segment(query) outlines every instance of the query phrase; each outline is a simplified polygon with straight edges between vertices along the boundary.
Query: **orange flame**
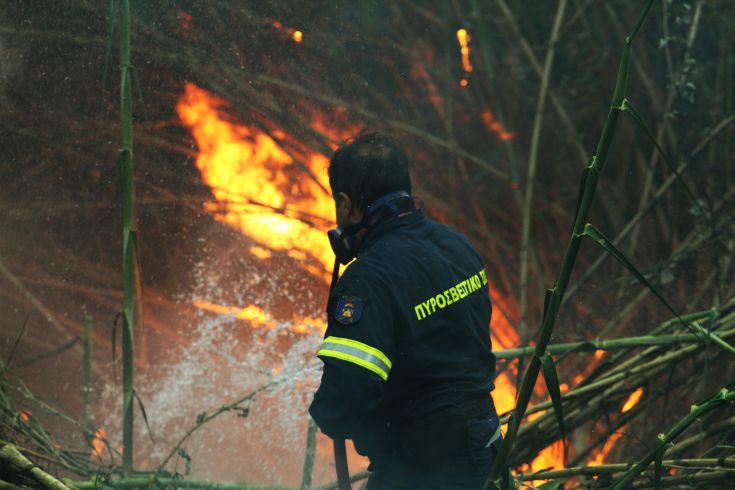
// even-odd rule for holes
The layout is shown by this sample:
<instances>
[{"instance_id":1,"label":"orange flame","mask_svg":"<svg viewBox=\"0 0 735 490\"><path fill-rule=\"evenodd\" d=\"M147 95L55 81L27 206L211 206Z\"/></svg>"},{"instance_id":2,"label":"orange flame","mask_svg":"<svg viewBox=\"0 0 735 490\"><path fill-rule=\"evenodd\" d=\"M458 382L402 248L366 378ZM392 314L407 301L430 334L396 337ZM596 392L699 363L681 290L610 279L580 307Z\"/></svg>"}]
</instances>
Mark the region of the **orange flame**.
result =
<instances>
[{"instance_id":1,"label":"orange flame","mask_svg":"<svg viewBox=\"0 0 735 490\"><path fill-rule=\"evenodd\" d=\"M563 468L563 444L561 440L558 440L540 452L530 465L526 464L522 465L520 469L523 472L537 472L553 468ZM534 486L541 484L544 481L534 481Z\"/></svg>"},{"instance_id":2,"label":"orange flame","mask_svg":"<svg viewBox=\"0 0 735 490\"><path fill-rule=\"evenodd\" d=\"M605 443L601 449L595 452L593 456L588 460L588 465L600 465L605 463L607 457L614 447L617 442L622 436L622 432L613 432L610 436Z\"/></svg>"},{"instance_id":3,"label":"orange flame","mask_svg":"<svg viewBox=\"0 0 735 490\"><path fill-rule=\"evenodd\" d=\"M224 315L231 315L238 319L244 320L248 322L252 328L259 328L272 329L279 325L279 322L270 315L263 309L255 305L249 305L245 307L240 307L219 305L204 301L194 301L194 306L202 310ZM326 331L326 324L322 318L312 317L298 317L294 316L292 320L282 323L290 329L298 333L305 334L312 331L315 326L321 332Z\"/></svg>"},{"instance_id":4,"label":"orange flame","mask_svg":"<svg viewBox=\"0 0 735 490\"><path fill-rule=\"evenodd\" d=\"M625 426L623 426L609 437L601 449L595 452L592 457L588 462L591 464L603 464L619 439L622 437ZM622 407L621 413L626 413L638 404L644 394L644 388L640 387L627 398Z\"/></svg>"},{"instance_id":5,"label":"orange flame","mask_svg":"<svg viewBox=\"0 0 735 490\"><path fill-rule=\"evenodd\" d=\"M314 153L308 155L303 165L308 169L308 173L298 166L292 157L269 136L256 128L237 125L225 120L217 109L226 103L188 82L176 109L183 123L190 129L199 148L196 164L205 183L210 186L217 202L208 203L207 209L215 213L216 219L238 229L258 243L261 248L284 252L303 261L301 265L311 273L326 280L333 261L333 255L324 231L309 224L314 218L330 227L333 222L333 204L324 170L327 166L327 159L323 155ZM261 250L255 254L264 255Z\"/></svg>"},{"instance_id":6,"label":"orange flame","mask_svg":"<svg viewBox=\"0 0 735 490\"><path fill-rule=\"evenodd\" d=\"M299 30L292 28L285 27L279 20L274 20L270 22L272 26L282 32L288 35L297 43L301 43L303 39L303 32Z\"/></svg>"},{"instance_id":7,"label":"orange flame","mask_svg":"<svg viewBox=\"0 0 735 490\"><path fill-rule=\"evenodd\" d=\"M513 133L507 132L502 126L495 118L492 112L487 108L481 115L483 121L488 129L498 137L501 141L505 141L513 138Z\"/></svg>"},{"instance_id":8,"label":"orange flame","mask_svg":"<svg viewBox=\"0 0 735 490\"><path fill-rule=\"evenodd\" d=\"M108 434L106 430L101 426L95 433L93 438L91 442L92 448L92 453L94 456L101 457L104 453L106 445L104 441Z\"/></svg>"},{"instance_id":9,"label":"orange flame","mask_svg":"<svg viewBox=\"0 0 735 490\"><path fill-rule=\"evenodd\" d=\"M464 71L468 73L472 72L473 68L470 62L469 53L469 48L468 44L470 39L468 32L464 29L459 29L456 34L458 41L460 45L460 50L462 58L462 63Z\"/></svg>"},{"instance_id":10,"label":"orange flame","mask_svg":"<svg viewBox=\"0 0 735 490\"><path fill-rule=\"evenodd\" d=\"M630 410L638 404L644 393L643 389L644 388L640 387L630 395L624 404L622 409L622 413L625 413Z\"/></svg>"}]
</instances>

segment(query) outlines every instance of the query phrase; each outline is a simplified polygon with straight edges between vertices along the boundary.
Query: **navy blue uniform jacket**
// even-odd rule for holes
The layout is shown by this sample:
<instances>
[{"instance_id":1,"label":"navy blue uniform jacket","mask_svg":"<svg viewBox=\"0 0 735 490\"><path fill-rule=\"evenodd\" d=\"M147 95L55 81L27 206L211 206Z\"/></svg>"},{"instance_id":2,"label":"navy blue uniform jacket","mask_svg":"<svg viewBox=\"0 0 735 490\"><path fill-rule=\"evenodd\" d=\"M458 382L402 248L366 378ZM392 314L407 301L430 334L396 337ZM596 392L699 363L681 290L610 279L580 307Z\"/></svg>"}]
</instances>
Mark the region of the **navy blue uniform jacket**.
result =
<instances>
[{"instance_id":1,"label":"navy blue uniform jacket","mask_svg":"<svg viewBox=\"0 0 735 490\"><path fill-rule=\"evenodd\" d=\"M408 216L380 223L367 234L361 245L359 257L348 266L329 297L327 330L318 355L325 364L322 379L309 410L317 424L325 434L333 438L353 439L358 452L374 458L389 451L387 433L390 425L403 425L492 391L495 372L495 358L491 351L489 322L491 314L488 283L481 257L465 237L452 229L428 219L419 211Z\"/></svg>"}]
</instances>

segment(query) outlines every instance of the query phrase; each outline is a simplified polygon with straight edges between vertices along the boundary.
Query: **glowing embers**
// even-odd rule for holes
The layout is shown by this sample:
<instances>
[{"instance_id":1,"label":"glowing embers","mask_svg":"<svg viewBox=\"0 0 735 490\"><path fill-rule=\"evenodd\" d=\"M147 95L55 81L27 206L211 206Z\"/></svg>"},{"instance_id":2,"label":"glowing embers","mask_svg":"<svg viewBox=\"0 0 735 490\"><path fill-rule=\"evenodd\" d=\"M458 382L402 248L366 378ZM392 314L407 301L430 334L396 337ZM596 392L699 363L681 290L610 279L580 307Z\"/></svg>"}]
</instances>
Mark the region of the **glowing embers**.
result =
<instances>
[{"instance_id":1,"label":"glowing embers","mask_svg":"<svg viewBox=\"0 0 735 490\"><path fill-rule=\"evenodd\" d=\"M216 201L207 203L206 209L214 214L217 219L241 231L259 244L253 254L263 259L269 251L280 251L298 255L302 260L299 266L326 281L333 261L333 255L327 238L323 230L333 225L333 201L328 192L328 184L325 169L329 163L322 154L307 153L300 165L269 136L256 128L236 124L225 119L218 109L227 103L190 83L175 108L183 123L190 129L199 149L195 163L204 181L211 189Z\"/></svg>"},{"instance_id":2,"label":"glowing embers","mask_svg":"<svg viewBox=\"0 0 735 490\"><path fill-rule=\"evenodd\" d=\"M271 25L280 31L283 32L291 37L291 39L297 43L301 43L303 39L303 32L299 30L293 28L285 27L280 21L274 20L271 23Z\"/></svg>"},{"instance_id":3,"label":"glowing embers","mask_svg":"<svg viewBox=\"0 0 735 490\"><path fill-rule=\"evenodd\" d=\"M107 435L107 431L101 426L95 433L91 441L91 446L92 454L97 457L103 457L106 451L107 446L106 439Z\"/></svg>"},{"instance_id":4,"label":"glowing embers","mask_svg":"<svg viewBox=\"0 0 735 490\"><path fill-rule=\"evenodd\" d=\"M481 115L483 121L488 130L495 134L500 140L505 141L513 138L513 133L506 131L500 123L494 116L490 109L486 109Z\"/></svg>"},{"instance_id":5,"label":"glowing embers","mask_svg":"<svg viewBox=\"0 0 735 490\"><path fill-rule=\"evenodd\" d=\"M604 464L606 461L609 454L613 449L618 440L624 435L625 431L626 425L622 425L617 431L611 433L602 448L594 452L592 457L588 460L588 464L597 465ZM621 410L621 415L629 411L638 405L644 394L643 388L639 387L629 396L623 404Z\"/></svg>"},{"instance_id":6,"label":"glowing embers","mask_svg":"<svg viewBox=\"0 0 735 490\"><path fill-rule=\"evenodd\" d=\"M640 387L633 392L625 402L621 411L622 413L626 413L637 405L642 397L644 393L643 389L644 388Z\"/></svg>"},{"instance_id":7,"label":"glowing embers","mask_svg":"<svg viewBox=\"0 0 735 490\"><path fill-rule=\"evenodd\" d=\"M459 29L456 34L460 47L462 66L465 73L471 73L473 70L470 60L470 56L469 43L470 37L468 33L465 29ZM460 82L460 86L463 88L467 87L469 83L467 78L463 78Z\"/></svg>"},{"instance_id":8,"label":"glowing embers","mask_svg":"<svg viewBox=\"0 0 735 490\"><path fill-rule=\"evenodd\" d=\"M468 33L465 29L459 29L456 34L458 41L460 45L460 50L462 58L462 62L463 70L467 73L471 73L473 70L470 60L469 53L470 55L469 47L469 43L470 37Z\"/></svg>"}]
</instances>

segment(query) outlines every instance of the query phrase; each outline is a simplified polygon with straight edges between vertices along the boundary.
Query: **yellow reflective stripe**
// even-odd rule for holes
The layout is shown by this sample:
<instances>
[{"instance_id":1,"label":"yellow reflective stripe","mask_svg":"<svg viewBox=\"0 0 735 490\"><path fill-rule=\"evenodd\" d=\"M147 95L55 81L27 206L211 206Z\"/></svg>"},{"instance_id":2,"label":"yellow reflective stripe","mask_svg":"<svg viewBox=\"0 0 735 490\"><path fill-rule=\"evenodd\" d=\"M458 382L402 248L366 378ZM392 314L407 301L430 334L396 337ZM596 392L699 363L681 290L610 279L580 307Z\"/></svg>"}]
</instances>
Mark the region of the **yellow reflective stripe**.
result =
<instances>
[{"instance_id":1,"label":"yellow reflective stripe","mask_svg":"<svg viewBox=\"0 0 735 490\"><path fill-rule=\"evenodd\" d=\"M351 339L330 336L324 340L317 355L337 358L349 362L353 363L369 370L386 380L392 367L392 363L380 350L358 341Z\"/></svg>"},{"instance_id":2,"label":"yellow reflective stripe","mask_svg":"<svg viewBox=\"0 0 735 490\"><path fill-rule=\"evenodd\" d=\"M338 344L352 347L359 350L376 357L382 361L387 366L389 370L392 368L392 363L380 350L358 341L351 339L330 336L323 340L323 345L330 343Z\"/></svg>"},{"instance_id":3,"label":"yellow reflective stripe","mask_svg":"<svg viewBox=\"0 0 735 490\"><path fill-rule=\"evenodd\" d=\"M387 380L388 373L376 365L369 362L356 356L342 352L325 349L320 349L317 354L319 356L324 356L337 358L345 361L350 362L365 368L373 372L379 376L384 380Z\"/></svg>"}]
</instances>

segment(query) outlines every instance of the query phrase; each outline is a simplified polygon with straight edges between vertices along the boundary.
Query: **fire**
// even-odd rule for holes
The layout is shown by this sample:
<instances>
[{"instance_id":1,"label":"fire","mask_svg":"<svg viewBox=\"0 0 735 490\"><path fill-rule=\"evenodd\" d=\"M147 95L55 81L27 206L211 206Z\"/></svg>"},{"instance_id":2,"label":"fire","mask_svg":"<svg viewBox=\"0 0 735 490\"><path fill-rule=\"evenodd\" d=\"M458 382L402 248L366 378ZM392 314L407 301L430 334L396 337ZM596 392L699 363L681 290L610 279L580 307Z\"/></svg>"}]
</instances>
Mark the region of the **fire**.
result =
<instances>
[{"instance_id":1,"label":"fire","mask_svg":"<svg viewBox=\"0 0 735 490\"><path fill-rule=\"evenodd\" d=\"M595 452L594 454L588 462L589 465L599 465L604 464L607 457L610 452L614 447L617 442L622 436L622 432L615 432L609 437L601 449Z\"/></svg>"},{"instance_id":2,"label":"fire","mask_svg":"<svg viewBox=\"0 0 735 490\"><path fill-rule=\"evenodd\" d=\"M303 32L299 30L292 28L285 27L281 22L277 20L271 21L271 25L280 31L283 32L291 37L293 41L297 43L301 43L303 39Z\"/></svg>"},{"instance_id":3,"label":"fire","mask_svg":"<svg viewBox=\"0 0 735 490\"><path fill-rule=\"evenodd\" d=\"M252 328L260 328L271 329L279 326L279 321L276 320L263 309L255 305L249 305L245 307L240 307L219 305L204 301L194 301L194 306L202 310L224 315L231 315L238 319L247 321ZM326 324L322 318L312 317L298 317L294 316L292 320L280 323L281 324L298 333L303 334L310 332L315 327L321 332L326 331Z\"/></svg>"},{"instance_id":4,"label":"fire","mask_svg":"<svg viewBox=\"0 0 735 490\"><path fill-rule=\"evenodd\" d=\"M106 430L101 426L95 433L91 442L92 450L92 455L99 457L103 456L106 445L105 440L108 434Z\"/></svg>"},{"instance_id":5,"label":"fire","mask_svg":"<svg viewBox=\"0 0 735 490\"><path fill-rule=\"evenodd\" d=\"M268 259L272 256L272 252L265 248L257 246L253 246L249 248L249 252L253 255L257 257L262 260Z\"/></svg>"},{"instance_id":6,"label":"fire","mask_svg":"<svg viewBox=\"0 0 735 490\"><path fill-rule=\"evenodd\" d=\"M601 449L597 450L588 462L590 464L603 464L607 457L623 434L626 426L623 426L609 437ZM639 387L627 398L622 407L621 413L626 413L638 404L644 394L643 388Z\"/></svg>"},{"instance_id":7,"label":"fire","mask_svg":"<svg viewBox=\"0 0 735 490\"><path fill-rule=\"evenodd\" d=\"M563 453L564 449L562 440L556 441L539 453L537 457L532 461L530 465L522 465L520 469L524 472L536 472L552 468L559 468L563 467Z\"/></svg>"},{"instance_id":8,"label":"fire","mask_svg":"<svg viewBox=\"0 0 735 490\"><path fill-rule=\"evenodd\" d=\"M473 71L469 56L469 48L468 44L470 39L468 32L464 29L459 29L456 34L458 41L460 45L460 50L462 58L462 62L463 68L465 72L470 73Z\"/></svg>"},{"instance_id":9,"label":"fire","mask_svg":"<svg viewBox=\"0 0 735 490\"><path fill-rule=\"evenodd\" d=\"M299 163L275 141L287 137L280 129L271 129L274 138L255 127L238 124L226 119L220 111L227 103L190 83L175 108L183 124L190 129L199 150L195 162L205 184L210 186L214 199L205 206L218 220L238 230L256 242L247 249L256 259L267 260L280 253L291 257L300 267L327 283L334 258L324 230L333 225L334 207L325 170L329 163L323 154L304 151ZM254 328L270 329L282 326L298 333L304 333L327 329L323 318L306 318L294 316L289 320L276 319L257 305L238 306L224 305L198 300L193 305L201 310L245 320ZM494 308L491 329L494 349L516 347L520 340L505 312L510 310L502 298L493 293L492 302L504 308ZM499 414L514 408L516 394L513 380L514 372L498 374L493 395ZM563 462L558 442L543 451L532 464L530 468L559 467ZM330 136L332 141L345 140L347 134L328 127L328 122L314 116L312 125L315 130ZM489 129L502 140L513 138L487 110L482 116ZM469 35L463 28L456 33L462 47L464 71L473 71L469 61ZM300 31L289 30L277 21L273 26L288 33L299 43L303 35ZM431 92L439 99L438 91Z\"/></svg>"},{"instance_id":10,"label":"fire","mask_svg":"<svg viewBox=\"0 0 735 490\"><path fill-rule=\"evenodd\" d=\"M312 225L315 220L326 228L333 225L333 202L324 170L328 165L326 157L317 153L308 154L303 164L307 172L269 136L256 128L233 124L225 119L218 110L226 103L189 83L176 107L179 117L191 131L199 149L196 164L205 183L210 186L216 201L208 203L207 210L215 213L216 219L238 229L256 242L260 248L254 253L262 257L265 251L280 251L298 259L305 269L326 281L333 261L333 255L324 231Z\"/></svg>"},{"instance_id":11,"label":"fire","mask_svg":"<svg viewBox=\"0 0 735 490\"><path fill-rule=\"evenodd\" d=\"M501 141L505 141L513 138L513 133L507 132L502 126L495 118L493 114L490 109L486 109L481 115L483 121L488 129L498 137Z\"/></svg>"},{"instance_id":12,"label":"fire","mask_svg":"<svg viewBox=\"0 0 735 490\"><path fill-rule=\"evenodd\" d=\"M644 388L640 387L631 394L624 404L622 409L622 413L625 413L630 410L638 404L644 393L643 389Z\"/></svg>"}]
</instances>

